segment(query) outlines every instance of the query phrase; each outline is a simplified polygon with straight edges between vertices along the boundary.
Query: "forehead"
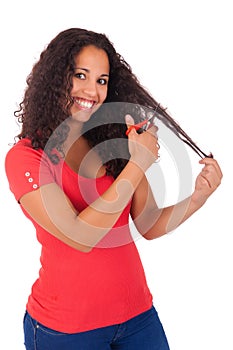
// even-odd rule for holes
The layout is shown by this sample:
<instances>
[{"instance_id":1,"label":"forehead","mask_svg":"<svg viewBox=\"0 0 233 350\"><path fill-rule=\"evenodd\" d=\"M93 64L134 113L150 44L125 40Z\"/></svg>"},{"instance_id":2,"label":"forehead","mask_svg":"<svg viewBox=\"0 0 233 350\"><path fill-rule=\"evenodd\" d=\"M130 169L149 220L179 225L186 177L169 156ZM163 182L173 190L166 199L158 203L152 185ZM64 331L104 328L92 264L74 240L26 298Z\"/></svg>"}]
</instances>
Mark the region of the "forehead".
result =
<instances>
[{"instance_id":1,"label":"forehead","mask_svg":"<svg viewBox=\"0 0 233 350\"><path fill-rule=\"evenodd\" d=\"M98 48L93 45L89 45L81 49L81 50L77 55L75 58L76 67L81 68L87 68L87 69L96 67L95 68L101 69L106 73L107 71L108 73L110 68L108 56L106 52L102 49Z\"/></svg>"}]
</instances>

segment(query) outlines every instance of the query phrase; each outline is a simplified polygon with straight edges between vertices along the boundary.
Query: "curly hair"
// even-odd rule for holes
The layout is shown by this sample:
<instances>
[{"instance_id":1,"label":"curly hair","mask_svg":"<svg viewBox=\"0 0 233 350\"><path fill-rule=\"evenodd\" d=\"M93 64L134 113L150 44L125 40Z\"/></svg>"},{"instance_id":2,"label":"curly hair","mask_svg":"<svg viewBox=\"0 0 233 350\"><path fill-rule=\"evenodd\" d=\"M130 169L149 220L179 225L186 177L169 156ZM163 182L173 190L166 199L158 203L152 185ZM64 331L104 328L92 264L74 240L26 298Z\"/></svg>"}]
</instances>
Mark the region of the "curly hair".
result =
<instances>
[{"instance_id":1,"label":"curly hair","mask_svg":"<svg viewBox=\"0 0 233 350\"><path fill-rule=\"evenodd\" d=\"M31 72L26 81L27 85L23 100L19 105L19 110L13 112L22 126L21 132L16 136L20 139L29 138L34 149L45 149L52 161L56 163L58 159L52 151L56 147L60 152L69 132L69 126L64 122L69 116L69 112L73 102L70 96L72 85L72 80L75 70L75 58L82 48L89 45L102 49L107 53L110 65L110 76L107 97L104 104L92 117L84 126L84 136L92 147L103 143L107 140L111 141L112 149L116 149L115 140L125 138L126 127L123 116L127 113L132 113L136 123L145 117L142 112L142 108L149 108L157 111L157 116L185 142L196 151L197 147L191 139L168 114L140 83L129 65L120 54L116 52L115 48L106 35L79 28L71 28L61 32L52 40L41 54L39 60L33 67ZM115 177L119 174L126 164L129 158L128 150L125 142L118 142L116 155L111 154L111 159L106 155L109 151L109 143L101 148L100 154L107 161L103 161L109 174ZM115 102L121 105L117 112L117 123L109 109L104 109L104 105ZM61 124L63 128L58 128Z\"/></svg>"}]
</instances>

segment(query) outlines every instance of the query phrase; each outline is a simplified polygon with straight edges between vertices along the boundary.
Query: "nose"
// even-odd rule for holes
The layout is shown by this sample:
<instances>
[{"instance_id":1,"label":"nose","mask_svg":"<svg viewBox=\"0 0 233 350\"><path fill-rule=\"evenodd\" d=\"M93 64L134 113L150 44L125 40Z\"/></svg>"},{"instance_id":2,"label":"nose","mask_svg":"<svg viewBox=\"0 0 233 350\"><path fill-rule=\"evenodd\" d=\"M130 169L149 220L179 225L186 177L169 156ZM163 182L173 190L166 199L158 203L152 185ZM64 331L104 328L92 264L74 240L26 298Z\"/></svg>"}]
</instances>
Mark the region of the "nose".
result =
<instances>
[{"instance_id":1,"label":"nose","mask_svg":"<svg viewBox=\"0 0 233 350\"><path fill-rule=\"evenodd\" d=\"M97 94L97 88L96 81L94 80L88 79L85 84L83 88L83 91L87 97L91 97L92 98L96 96Z\"/></svg>"}]
</instances>

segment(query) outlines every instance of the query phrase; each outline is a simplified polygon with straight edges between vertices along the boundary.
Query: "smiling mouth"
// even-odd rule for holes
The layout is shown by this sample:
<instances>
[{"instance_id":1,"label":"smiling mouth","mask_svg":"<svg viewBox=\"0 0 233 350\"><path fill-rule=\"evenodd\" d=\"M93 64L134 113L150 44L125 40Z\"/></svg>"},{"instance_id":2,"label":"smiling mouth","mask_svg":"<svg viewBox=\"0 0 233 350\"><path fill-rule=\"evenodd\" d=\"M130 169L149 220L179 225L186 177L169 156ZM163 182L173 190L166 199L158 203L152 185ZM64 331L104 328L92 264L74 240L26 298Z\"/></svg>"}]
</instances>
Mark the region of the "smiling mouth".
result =
<instances>
[{"instance_id":1,"label":"smiling mouth","mask_svg":"<svg viewBox=\"0 0 233 350\"><path fill-rule=\"evenodd\" d=\"M75 98L73 99L76 104L82 109L85 110L90 109L96 104L95 101L93 101L77 98Z\"/></svg>"}]
</instances>

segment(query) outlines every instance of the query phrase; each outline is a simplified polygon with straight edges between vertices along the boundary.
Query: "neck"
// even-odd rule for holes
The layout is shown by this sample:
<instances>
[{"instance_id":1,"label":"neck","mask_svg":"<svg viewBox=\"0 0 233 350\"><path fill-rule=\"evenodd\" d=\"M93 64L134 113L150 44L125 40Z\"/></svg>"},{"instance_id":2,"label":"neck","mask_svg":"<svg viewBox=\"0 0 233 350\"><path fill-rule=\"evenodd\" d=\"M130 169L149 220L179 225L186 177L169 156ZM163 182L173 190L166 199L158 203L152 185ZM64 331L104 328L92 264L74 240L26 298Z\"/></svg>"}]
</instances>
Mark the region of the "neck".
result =
<instances>
[{"instance_id":1,"label":"neck","mask_svg":"<svg viewBox=\"0 0 233 350\"><path fill-rule=\"evenodd\" d=\"M65 142L64 141L63 150L66 155L67 153L75 142L81 137L82 137L82 133L83 123L75 120L71 118L67 118L66 122L69 128L70 129Z\"/></svg>"}]
</instances>

